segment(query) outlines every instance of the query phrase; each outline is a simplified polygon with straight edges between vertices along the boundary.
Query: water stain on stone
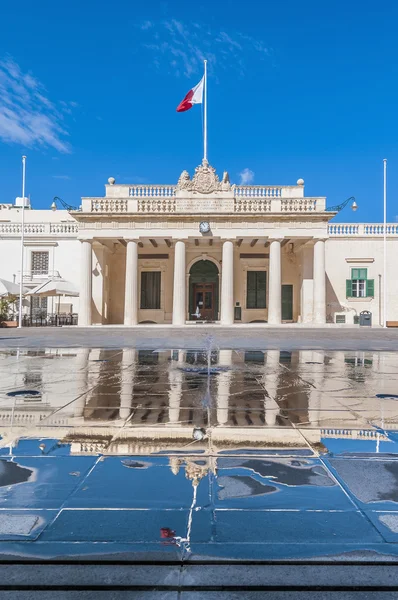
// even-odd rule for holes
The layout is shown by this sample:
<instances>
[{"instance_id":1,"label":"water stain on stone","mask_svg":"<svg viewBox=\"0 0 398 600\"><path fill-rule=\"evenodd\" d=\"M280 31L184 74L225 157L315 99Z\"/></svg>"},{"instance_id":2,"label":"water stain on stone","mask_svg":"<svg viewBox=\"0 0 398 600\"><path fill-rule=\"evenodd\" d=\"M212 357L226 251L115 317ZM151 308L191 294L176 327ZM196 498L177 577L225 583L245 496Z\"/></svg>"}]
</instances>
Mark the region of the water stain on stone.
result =
<instances>
[{"instance_id":1,"label":"water stain on stone","mask_svg":"<svg viewBox=\"0 0 398 600\"><path fill-rule=\"evenodd\" d=\"M262 477L270 478L277 483L292 486L310 486L331 487L336 485L321 465L310 465L304 461L293 460L289 463L285 462L261 460L248 460L236 463L230 466L249 469Z\"/></svg>"},{"instance_id":2,"label":"water stain on stone","mask_svg":"<svg viewBox=\"0 0 398 600\"><path fill-rule=\"evenodd\" d=\"M222 476L218 477L217 481L220 488L218 492L218 499L223 500L237 498L242 498L258 496L276 492L278 489L274 486L268 485L258 481L249 476L231 475L233 476Z\"/></svg>"},{"instance_id":3,"label":"water stain on stone","mask_svg":"<svg viewBox=\"0 0 398 600\"><path fill-rule=\"evenodd\" d=\"M18 463L0 459L0 487L5 487L25 482L29 480L33 472L32 470L24 467L21 467Z\"/></svg>"}]
</instances>

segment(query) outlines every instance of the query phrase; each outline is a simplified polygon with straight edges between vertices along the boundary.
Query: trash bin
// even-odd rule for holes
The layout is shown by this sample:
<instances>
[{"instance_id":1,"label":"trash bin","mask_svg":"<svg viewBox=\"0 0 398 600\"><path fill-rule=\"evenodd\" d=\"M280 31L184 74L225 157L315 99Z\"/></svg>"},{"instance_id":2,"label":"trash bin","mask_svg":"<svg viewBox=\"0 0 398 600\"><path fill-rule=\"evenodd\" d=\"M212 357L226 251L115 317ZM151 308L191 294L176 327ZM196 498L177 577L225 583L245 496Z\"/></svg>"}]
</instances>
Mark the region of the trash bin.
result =
<instances>
[{"instance_id":1,"label":"trash bin","mask_svg":"<svg viewBox=\"0 0 398 600\"><path fill-rule=\"evenodd\" d=\"M371 326L372 324L372 313L369 311L362 311L359 316L359 325L362 326Z\"/></svg>"},{"instance_id":2,"label":"trash bin","mask_svg":"<svg viewBox=\"0 0 398 600\"><path fill-rule=\"evenodd\" d=\"M234 320L237 321L241 321L242 319L242 309L238 302L234 308Z\"/></svg>"}]
</instances>

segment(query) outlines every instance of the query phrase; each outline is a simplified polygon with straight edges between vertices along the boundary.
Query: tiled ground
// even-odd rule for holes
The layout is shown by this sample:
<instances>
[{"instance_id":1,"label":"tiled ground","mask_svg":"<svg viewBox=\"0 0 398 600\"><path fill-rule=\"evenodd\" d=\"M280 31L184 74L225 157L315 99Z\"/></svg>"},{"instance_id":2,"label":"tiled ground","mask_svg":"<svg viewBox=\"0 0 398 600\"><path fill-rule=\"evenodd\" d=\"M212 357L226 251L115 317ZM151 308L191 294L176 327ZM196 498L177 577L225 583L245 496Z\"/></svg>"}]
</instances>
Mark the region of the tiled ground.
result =
<instances>
[{"instance_id":1,"label":"tiled ground","mask_svg":"<svg viewBox=\"0 0 398 600\"><path fill-rule=\"evenodd\" d=\"M163 350L62 348L0 351L0 549L3 556L135 558L146 560L278 559L351 557L371 560L396 556L398 536L398 397L398 354L385 352L345 352L297 350Z\"/></svg>"}]
</instances>

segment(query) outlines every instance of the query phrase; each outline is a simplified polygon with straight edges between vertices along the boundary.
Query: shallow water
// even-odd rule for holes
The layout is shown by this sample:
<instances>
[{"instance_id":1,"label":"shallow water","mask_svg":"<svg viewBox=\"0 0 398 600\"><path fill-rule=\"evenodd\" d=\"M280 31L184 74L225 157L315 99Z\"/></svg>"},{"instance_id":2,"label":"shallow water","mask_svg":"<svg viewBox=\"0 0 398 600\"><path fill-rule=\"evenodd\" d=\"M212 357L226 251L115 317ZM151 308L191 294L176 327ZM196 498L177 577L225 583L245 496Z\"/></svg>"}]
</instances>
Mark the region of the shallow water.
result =
<instances>
[{"instance_id":1,"label":"shallow water","mask_svg":"<svg viewBox=\"0 0 398 600\"><path fill-rule=\"evenodd\" d=\"M64 349L0 351L0 511L0 552L5 556L21 554L32 556L127 556L143 560L193 560L197 558L258 559L340 556L363 551L373 556L395 554L398 537L398 407L398 354L385 352L243 351L211 348L207 350Z\"/></svg>"}]
</instances>

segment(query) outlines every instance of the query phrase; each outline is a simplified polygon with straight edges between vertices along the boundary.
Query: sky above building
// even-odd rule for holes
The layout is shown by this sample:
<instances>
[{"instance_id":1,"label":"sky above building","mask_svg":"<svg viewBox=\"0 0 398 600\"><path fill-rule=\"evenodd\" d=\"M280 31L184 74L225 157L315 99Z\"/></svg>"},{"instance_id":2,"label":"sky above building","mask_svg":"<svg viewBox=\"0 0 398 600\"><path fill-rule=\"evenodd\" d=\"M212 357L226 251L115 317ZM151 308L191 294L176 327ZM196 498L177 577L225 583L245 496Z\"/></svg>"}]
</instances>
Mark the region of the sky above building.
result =
<instances>
[{"instance_id":1,"label":"sky above building","mask_svg":"<svg viewBox=\"0 0 398 600\"><path fill-rule=\"evenodd\" d=\"M49 208L55 195L78 207L82 196L102 196L107 178L113 175L119 183L175 183L184 168L192 174L203 154L201 105L179 114L175 109L189 89L198 83L203 73L203 58L208 59L208 122L209 162L221 173L228 170L232 183L288 185L303 177L308 196L326 195L328 206L339 204L354 194L360 209L355 214L347 208L336 217L341 221L380 221L383 217L383 158L388 158L388 221L398 220L396 197L398 188L397 95L398 45L396 35L398 4L391 0L382 3L366 0L336 1L327 3L311 0L216 2L209 0L193 3L176 0L151 2L119 0L98 3L91 0L56 3L46 0L36 3L24 0L3 5L0 44L0 172L2 179L1 202L12 202L21 192L21 155L27 154L27 191L35 208Z\"/></svg>"}]
</instances>

